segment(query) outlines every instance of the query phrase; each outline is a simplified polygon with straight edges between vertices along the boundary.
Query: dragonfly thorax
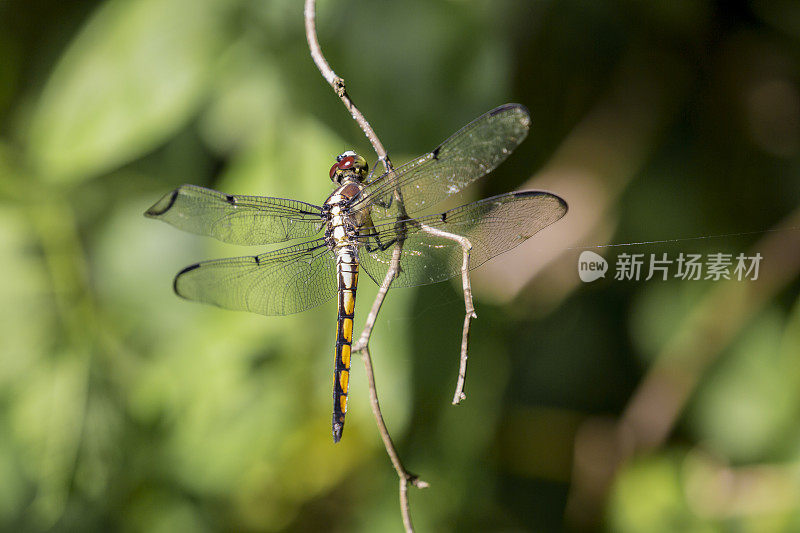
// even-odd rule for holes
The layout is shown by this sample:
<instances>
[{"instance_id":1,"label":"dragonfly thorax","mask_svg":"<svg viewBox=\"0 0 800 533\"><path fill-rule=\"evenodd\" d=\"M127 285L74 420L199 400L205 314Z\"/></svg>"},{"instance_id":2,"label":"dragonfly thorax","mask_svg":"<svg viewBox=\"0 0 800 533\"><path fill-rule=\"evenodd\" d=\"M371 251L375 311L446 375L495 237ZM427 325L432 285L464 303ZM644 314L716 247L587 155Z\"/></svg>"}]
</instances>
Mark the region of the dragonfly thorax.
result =
<instances>
[{"instance_id":1,"label":"dragonfly thorax","mask_svg":"<svg viewBox=\"0 0 800 533\"><path fill-rule=\"evenodd\" d=\"M365 159L353 151L346 151L336 157L336 161L330 170L330 178L333 182L341 185L346 181L351 180L359 182L363 182L368 173L368 165Z\"/></svg>"},{"instance_id":2,"label":"dragonfly thorax","mask_svg":"<svg viewBox=\"0 0 800 533\"><path fill-rule=\"evenodd\" d=\"M369 210L360 210L352 211L347 207L353 199L360 194L365 185L356 179L345 179L341 185L332 193L324 203L322 209L323 216L327 219L326 239L332 248L346 244L353 244L359 228L364 224L369 214Z\"/></svg>"}]
</instances>

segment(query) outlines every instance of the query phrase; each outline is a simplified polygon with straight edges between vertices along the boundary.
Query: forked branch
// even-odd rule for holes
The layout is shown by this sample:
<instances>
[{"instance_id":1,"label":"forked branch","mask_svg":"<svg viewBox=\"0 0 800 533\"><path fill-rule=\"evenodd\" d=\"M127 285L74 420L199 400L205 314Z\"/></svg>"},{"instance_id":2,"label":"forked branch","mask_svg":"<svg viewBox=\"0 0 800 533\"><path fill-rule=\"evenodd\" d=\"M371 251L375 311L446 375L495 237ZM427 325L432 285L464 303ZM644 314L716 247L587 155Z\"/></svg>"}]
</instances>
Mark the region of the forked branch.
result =
<instances>
[{"instance_id":1,"label":"forked branch","mask_svg":"<svg viewBox=\"0 0 800 533\"><path fill-rule=\"evenodd\" d=\"M402 256L403 240L399 239L395 244L389 268L373 303L361 335L351 350L361 352L367 378L373 414L386 450L399 477L400 507L406 531L413 531L407 492L409 484L423 489L429 485L404 467L386 426L380 408L369 346L369 341L379 313L389 288L400 272L400 260ZM393 180L392 166L385 149L368 122L352 101L347 93L344 80L335 73L323 55L316 35L315 14L315 0L306 0L304 9L306 34L312 58L325 79L331 86L365 134L390 176ZM409 220L404 210L402 192L395 188L394 199L398 208L398 222L402 224L411 223L419 226L421 231L456 242L461 246L463 255L461 271L465 305L465 317L462 333L461 352L458 378L452 403L457 404L465 398L464 392L470 323L477 316L474 309L469 272L469 261L472 244L466 237L441 230Z\"/></svg>"},{"instance_id":2,"label":"forked branch","mask_svg":"<svg viewBox=\"0 0 800 533\"><path fill-rule=\"evenodd\" d=\"M409 472L404 466L394 445L383 418L379 403L371 357L368 346L370 337L379 312L389 288L399 271L399 263L402 252L402 242L398 242L394 247L392 261L367 318L364 329L359 339L353 346L352 350L361 352L367 378L372 410L387 453L399 477L399 493L401 514L406 531L413 531L408 498L408 484L424 489L428 484ZM385 149L371 126L352 101L346 91L344 80L335 73L323 55L316 35L315 14L316 0L306 0L304 10L306 34L312 58L325 79L329 83L352 116L360 126L387 171L392 171L392 166ZM402 197L396 192L396 199L402 207Z\"/></svg>"}]
</instances>

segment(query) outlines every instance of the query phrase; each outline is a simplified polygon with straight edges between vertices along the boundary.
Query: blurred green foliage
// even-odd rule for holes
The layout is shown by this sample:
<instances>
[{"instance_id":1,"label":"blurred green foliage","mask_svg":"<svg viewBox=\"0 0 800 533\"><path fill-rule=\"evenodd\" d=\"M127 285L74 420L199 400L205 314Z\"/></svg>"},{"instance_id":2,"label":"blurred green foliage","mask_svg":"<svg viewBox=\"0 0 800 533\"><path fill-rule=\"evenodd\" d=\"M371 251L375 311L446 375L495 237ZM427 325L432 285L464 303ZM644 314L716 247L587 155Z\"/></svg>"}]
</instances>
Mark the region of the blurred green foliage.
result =
<instances>
[{"instance_id":1,"label":"blurred green foliage","mask_svg":"<svg viewBox=\"0 0 800 533\"><path fill-rule=\"evenodd\" d=\"M478 318L472 329L467 402L450 407L464 307L457 284L391 291L371 344L384 415L408 467L432 485L411 495L414 520L421 531L604 529L614 531L792 531L800 527L800 316L796 231L645 245L625 249L646 254L771 251L762 285L677 280L580 284L574 271L580 245L746 232L773 227L799 207L800 181L800 6L786 1L401 1L321 0L316 23L324 52L398 164L429 149L478 114L509 100L526 104L534 117L531 136L508 162L468 193L473 197L512 190L531 176L571 202L573 226L555 227L542 279L528 279L529 264L500 257L510 269L499 285L524 277L512 298L500 302L490 284L476 283ZM179 232L141 217L146 208L181 182L205 185L231 193L288 197L319 204L331 190L326 172L334 155L351 148L369 154L368 143L310 62L299 0L7 0L0 4L0 528L10 531L241 531L400 531L396 478L374 429L362 370L355 365L344 441L334 447L329 432L334 309L328 305L299 315L267 318L189 304L172 295L170 280L180 268L197 260L252 252ZM664 405L678 411L663 437L626 455L626 440L603 439L605 424L626 417L653 375L670 376L685 386L683 400L649 405L641 420L664 421ZM363 321L376 290L364 277L356 314Z\"/></svg>"}]
</instances>

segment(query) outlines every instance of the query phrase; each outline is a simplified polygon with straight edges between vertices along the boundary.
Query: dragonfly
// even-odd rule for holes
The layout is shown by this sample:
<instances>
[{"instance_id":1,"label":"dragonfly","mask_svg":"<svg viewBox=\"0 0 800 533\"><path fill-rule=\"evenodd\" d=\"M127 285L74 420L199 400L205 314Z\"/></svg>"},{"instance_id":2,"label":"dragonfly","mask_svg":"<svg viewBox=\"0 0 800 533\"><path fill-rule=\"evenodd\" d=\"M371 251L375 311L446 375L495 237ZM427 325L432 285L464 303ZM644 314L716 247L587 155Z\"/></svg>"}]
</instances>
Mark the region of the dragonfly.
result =
<instances>
[{"instance_id":1,"label":"dragonfly","mask_svg":"<svg viewBox=\"0 0 800 533\"><path fill-rule=\"evenodd\" d=\"M567 214L567 202L553 193L532 190L502 194L437 213L423 213L498 167L527 136L531 120L527 109L519 104L505 104L478 117L428 153L374 178L365 159L351 150L337 156L328 174L336 188L321 206L290 199L228 194L193 185L183 185L167 194L146 211L145 216L164 221L180 229L238 245L264 245L302 239L306 241L262 254L198 262L181 270L174 279L174 291L183 298L234 310L243 310L270 316L298 313L337 298L337 321L334 359L332 432L334 442L341 440L347 406L356 293L360 269L380 286L393 262L399 261L391 287L412 287L444 281L462 274L462 244L451 236L465 237L470 242L469 268L474 269L490 259L513 248Z\"/></svg>"}]
</instances>

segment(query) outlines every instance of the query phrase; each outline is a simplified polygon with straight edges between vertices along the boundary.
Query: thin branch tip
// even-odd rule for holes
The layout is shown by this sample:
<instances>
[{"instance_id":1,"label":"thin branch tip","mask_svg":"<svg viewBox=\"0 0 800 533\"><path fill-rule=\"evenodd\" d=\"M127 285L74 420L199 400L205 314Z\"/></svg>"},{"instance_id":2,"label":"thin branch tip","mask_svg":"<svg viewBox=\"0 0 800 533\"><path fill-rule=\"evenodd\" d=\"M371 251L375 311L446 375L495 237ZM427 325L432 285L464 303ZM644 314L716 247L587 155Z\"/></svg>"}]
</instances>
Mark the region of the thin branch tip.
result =
<instances>
[{"instance_id":1,"label":"thin branch tip","mask_svg":"<svg viewBox=\"0 0 800 533\"><path fill-rule=\"evenodd\" d=\"M345 89L345 80L336 74L323 55L317 36L315 18L316 0L306 0L304 10L306 36L311 56L315 64L323 77L328 83L359 125L380 158L386 157L386 151L369 123L350 98Z\"/></svg>"}]
</instances>

